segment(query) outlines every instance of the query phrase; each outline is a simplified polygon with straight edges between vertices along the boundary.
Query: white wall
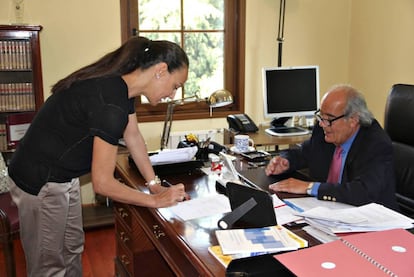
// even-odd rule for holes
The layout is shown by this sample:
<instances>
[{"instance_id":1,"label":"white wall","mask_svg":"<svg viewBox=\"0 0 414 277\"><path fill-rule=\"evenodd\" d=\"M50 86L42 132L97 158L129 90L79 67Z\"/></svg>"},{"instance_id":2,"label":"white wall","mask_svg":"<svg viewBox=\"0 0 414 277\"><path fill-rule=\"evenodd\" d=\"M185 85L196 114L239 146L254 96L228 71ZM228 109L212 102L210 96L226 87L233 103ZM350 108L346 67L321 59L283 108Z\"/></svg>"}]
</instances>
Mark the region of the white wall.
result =
<instances>
[{"instance_id":1,"label":"white wall","mask_svg":"<svg viewBox=\"0 0 414 277\"><path fill-rule=\"evenodd\" d=\"M320 69L320 84L321 94L338 81L342 83L348 81L349 47L349 29L350 7L351 0L288 0L286 3L284 37L282 56L282 66L319 65ZM279 12L279 1L263 0L254 1L247 0L246 60L246 103L254 103L245 107L247 113L258 122L264 121L263 113L262 80L261 71L263 67L277 66L278 62L278 41L277 43Z\"/></svg>"},{"instance_id":2,"label":"white wall","mask_svg":"<svg viewBox=\"0 0 414 277\"><path fill-rule=\"evenodd\" d=\"M414 84L414 1L410 0L396 0L392 1L384 0L353 0L351 28L349 78L351 83L362 90L365 94L369 106L378 120L382 123L383 121L386 98L392 85L398 83Z\"/></svg>"}]
</instances>

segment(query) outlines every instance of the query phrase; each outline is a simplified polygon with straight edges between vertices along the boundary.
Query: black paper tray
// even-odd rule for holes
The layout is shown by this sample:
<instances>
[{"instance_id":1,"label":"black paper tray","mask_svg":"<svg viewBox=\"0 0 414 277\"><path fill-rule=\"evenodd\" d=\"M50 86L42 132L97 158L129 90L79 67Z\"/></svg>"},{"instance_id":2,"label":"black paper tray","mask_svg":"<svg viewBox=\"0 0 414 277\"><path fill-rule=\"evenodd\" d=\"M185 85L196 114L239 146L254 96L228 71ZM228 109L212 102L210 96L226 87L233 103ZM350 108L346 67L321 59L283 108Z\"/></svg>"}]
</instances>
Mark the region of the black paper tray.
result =
<instances>
[{"instance_id":1,"label":"black paper tray","mask_svg":"<svg viewBox=\"0 0 414 277\"><path fill-rule=\"evenodd\" d=\"M181 174L184 173L189 173L197 169L201 168L204 164L204 162L200 160L191 160L191 161L175 163L167 164L154 165L153 167L156 174L160 176ZM131 156L128 157L130 164L132 164L135 168L135 164Z\"/></svg>"}]
</instances>

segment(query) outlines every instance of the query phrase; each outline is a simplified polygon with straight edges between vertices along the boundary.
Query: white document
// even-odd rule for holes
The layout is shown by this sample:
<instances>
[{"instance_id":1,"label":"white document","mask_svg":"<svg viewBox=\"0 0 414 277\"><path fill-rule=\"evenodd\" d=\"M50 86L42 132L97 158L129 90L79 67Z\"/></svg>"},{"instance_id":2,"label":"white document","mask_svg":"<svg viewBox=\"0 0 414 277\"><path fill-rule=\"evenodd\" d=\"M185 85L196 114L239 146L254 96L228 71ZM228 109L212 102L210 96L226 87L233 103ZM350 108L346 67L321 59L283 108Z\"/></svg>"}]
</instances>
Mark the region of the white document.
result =
<instances>
[{"instance_id":1,"label":"white document","mask_svg":"<svg viewBox=\"0 0 414 277\"><path fill-rule=\"evenodd\" d=\"M314 197L308 197L290 198L282 200L275 194L272 195L273 203L275 208L275 212L278 224L281 225L292 222L299 222L303 221L303 217L296 212L299 210L305 211L313 208L320 207L326 207L330 209L340 209L352 207L354 206L337 202L319 200ZM289 205L285 204L288 203Z\"/></svg>"},{"instance_id":2,"label":"white document","mask_svg":"<svg viewBox=\"0 0 414 277\"><path fill-rule=\"evenodd\" d=\"M208 196L189 200L180 202L175 206L169 207L168 209L178 216L184 221L198 218L231 212L230 202L226 195L218 194L213 194Z\"/></svg>"},{"instance_id":3,"label":"white document","mask_svg":"<svg viewBox=\"0 0 414 277\"><path fill-rule=\"evenodd\" d=\"M345 209L340 209L334 210L324 207L317 207L300 213L300 215L306 218L319 219L323 220L348 224L368 223L368 218L362 214L358 213L355 209L359 209L356 207Z\"/></svg>"},{"instance_id":4,"label":"white document","mask_svg":"<svg viewBox=\"0 0 414 277\"><path fill-rule=\"evenodd\" d=\"M354 207L354 206L347 204L339 202L328 201L320 200L315 197L300 197L298 198L291 198L287 199L288 201L292 203L296 206L301 208L302 210L306 211L313 208L320 207L325 207L329 209L341 209Z\"/></svg>"},{"instance_id":5,"label":"white document","mask_svg":"<svg viewBox=\"0 0 414 277\"><path fill-rule=\"evenodd\" d=\"M318 207L299 214L304 217L309 224L328 233L364 232L371 231L378 231L398 228L402 228L406 229L414 227L414 220L390 209L382 205L374 203L372 203L362 206L336 210L332 211L324 207Z\"/></svg>"},{"instance_id":6,"label":"white document","mask_svg":"<svg viewBox=\"0 0 414 277\"><path fill-rule=\"evenodd\" d=\"M301 221L303 221L303 218L295 214L295 211L290 207L286 205L283 206L275 207L275 211L277 222L277 224L282 225L293 222L297 222L298 223Z\"/></svg>"},{"instance_id":7,"label":"white document","mask_svg":"<svg viewBox=\"0 0 414 277\"><path fill-rule=\"evenodd\" d=\"M197 146L192 146L194 147L189 147L174 149L165 149L156 154L149 157L152 164L152 165L167 164L183 162L191 161L194 157L196 154L198 150Z\"/></svg>"},{"instance_id":8,"label":"white document","mask_svg":"<svg viewBox=\"0 0 414 277\"><path fill-rule=\"evenodd\" d=\"M30 123L27 123L23 124L15 124L10 126L10 141L19 141L23 137L30 126Z\"/></svg>"},{"instance_id":9,"label":"white document","mask_svg":"<svg viewBox=\"0 0 414 277\"><path fill-rule=\"evenodd\" d=\"M283 225L292 222L303 220L303 218L295 214L295 210L294 209L290 207L275 194L272 195L273 204L278 225Z\"/></svg>"}]
</instances>

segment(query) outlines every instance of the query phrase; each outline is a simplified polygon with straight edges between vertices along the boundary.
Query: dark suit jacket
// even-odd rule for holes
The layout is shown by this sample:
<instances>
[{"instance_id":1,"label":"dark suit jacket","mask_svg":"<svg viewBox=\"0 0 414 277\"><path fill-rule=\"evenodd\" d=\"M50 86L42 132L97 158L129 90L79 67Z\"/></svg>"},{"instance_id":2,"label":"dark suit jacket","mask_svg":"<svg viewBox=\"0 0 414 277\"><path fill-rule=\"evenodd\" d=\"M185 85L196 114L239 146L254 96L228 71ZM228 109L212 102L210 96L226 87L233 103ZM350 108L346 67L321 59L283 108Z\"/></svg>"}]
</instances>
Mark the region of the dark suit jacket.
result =
<instances>
[{"instance_id":1,"label":"dark suit jacket","mask_svg":"<svg viewBox=\"0 0 414 277\"><path fill-rule=\"evenodd\" d=\"M282 155L289 159L290 165L290 172L299 169L308 168L310 177L316 181L321 182L317 195L318 199L342 202L358 206L373 202L379 203L391 209L398 210L398 208L395 197L395 180L393 166L392 146L391 140L375 119L370 127L361 127L348 153L345 163L342 179L340 184L336 184L326 183L329 169L335 147L333 144L325 142L323 129L317 125L314 128L311 138L303 143L300 149L291 149Z\"/></svg>"}]
</instances>

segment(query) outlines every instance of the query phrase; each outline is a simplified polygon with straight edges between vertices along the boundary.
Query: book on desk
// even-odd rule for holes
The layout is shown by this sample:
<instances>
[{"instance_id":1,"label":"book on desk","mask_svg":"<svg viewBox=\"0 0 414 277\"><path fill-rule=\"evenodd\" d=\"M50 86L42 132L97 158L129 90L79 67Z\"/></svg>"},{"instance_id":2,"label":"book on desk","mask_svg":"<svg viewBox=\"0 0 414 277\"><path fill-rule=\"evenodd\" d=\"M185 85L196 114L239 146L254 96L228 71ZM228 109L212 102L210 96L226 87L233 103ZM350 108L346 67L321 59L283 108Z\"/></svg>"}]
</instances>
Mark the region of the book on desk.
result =
<instances>
[{"instance_id":1,"label":"book on desk","mask_svg":"<svg viewBox=\"0 0 414 277\"><path fill-rule=\"evenodd\" d=\"M306 247L308 246L308 242L285 227L277 225L278 226L273 226L258 228L242 229L220 230L216 230L216 236L220 244L209 247L209 252L214 256L226 267L232 260L237 259L285 251L295 250Z\"/></svg>"},{"instance_id":2,"label":"book on desk","mask_svg":"<svg viewBox=\"0 0 414 277\"><path fill-rule=\"evenodd\" d=\"M295 250L308 246L308 242L302 238L282 226L277 225L273 226L258 228L239 229L223 230L216 230L215 234L224 255L243 254L250 254L255 253L261 254L284 251Z\"/></svg>"}]
</instances>

